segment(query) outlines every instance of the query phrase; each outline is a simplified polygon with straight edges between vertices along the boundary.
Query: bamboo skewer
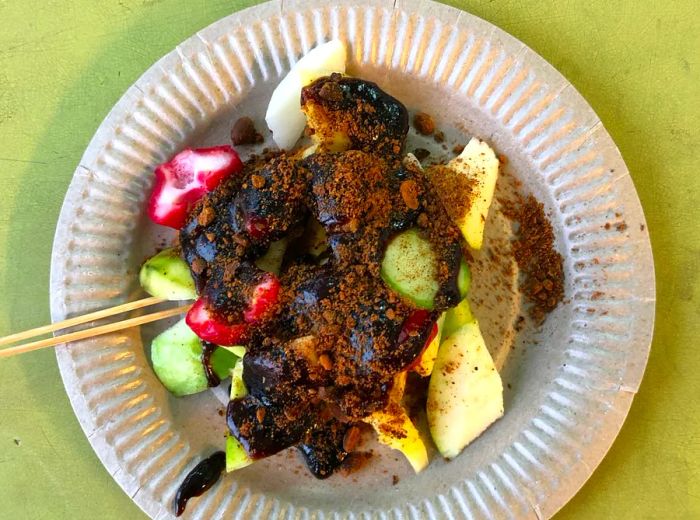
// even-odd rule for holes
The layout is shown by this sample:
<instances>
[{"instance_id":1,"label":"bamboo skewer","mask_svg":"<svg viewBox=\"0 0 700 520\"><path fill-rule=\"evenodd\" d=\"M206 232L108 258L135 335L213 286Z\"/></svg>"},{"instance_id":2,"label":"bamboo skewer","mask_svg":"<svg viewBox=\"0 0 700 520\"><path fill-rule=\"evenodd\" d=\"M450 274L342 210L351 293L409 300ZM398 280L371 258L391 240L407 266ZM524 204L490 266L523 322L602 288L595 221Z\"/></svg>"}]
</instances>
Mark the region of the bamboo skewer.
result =
<instances>
[{"instance_id":1,"label":"bamboo skewer","mask_svg":"<svg viewBox=\"0 0 700 520\"><path fill-rule=\"evenodd\" d=\"M124 320L117 322L36 341L0 350L0 359L23 353L54 346L73 341L77 341L160 320L186 312L192 304L182 306ZM71 326L106 317L165 301L158 298L146 298L135 302L132 302L111 308L70 319L50 325L40 327L5 337L0 340L0 345L31 338L37 335L62 329Z\"/></svg>"},{"instance_id":2,"label":"bamboo skewer","mask_svg":"<svg viewBox=\"0 0 700 520\"><path fill-rule=\"evenodd\" d=\"M35 328L6 336L0 339L0 346L6 345L29 339L39 335L57 331L65 328L108 317L144 307L154 305L167 300L155 297L148 297L143 299L135 301L68 319L55 323Z\"/></svg>"}]
</instances>

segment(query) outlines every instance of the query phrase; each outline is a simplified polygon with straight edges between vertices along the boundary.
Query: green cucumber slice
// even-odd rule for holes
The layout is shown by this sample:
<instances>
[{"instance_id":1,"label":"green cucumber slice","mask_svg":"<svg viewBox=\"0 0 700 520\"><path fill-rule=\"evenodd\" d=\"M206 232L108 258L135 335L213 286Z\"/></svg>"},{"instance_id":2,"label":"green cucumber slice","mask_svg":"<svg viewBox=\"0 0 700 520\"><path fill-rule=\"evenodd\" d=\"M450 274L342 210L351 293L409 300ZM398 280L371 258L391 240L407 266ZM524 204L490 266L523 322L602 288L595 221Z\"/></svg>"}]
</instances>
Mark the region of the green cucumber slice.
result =
<instances>
[{"instance_id":1,"label":"green cucumber slice","mask_svg":"<svg viewBox=\"0 0 700 520\"><path fill-rule=\"evenodd\" d=\"M471 281L471 277L470 268L463 258L460 263L460 267L457 278L457 284L460 295L462 299L466 298L470 287Z\"/></svg>"},{"instance_id":2,"label":"green cucumber slice","mask_svg":"<svg viewBox=\"0 0 700 520\"><path fill-rule=\"evenodd\" d=\"M436 256L429 241L421 235L417 229L413 228L400 233L389 242L385 252L381 267L381 275L383 279L392 289L411 301L416 307L431 310L434 306L434 299L439 289L437 278L437 261Z\"/></svg>"},{"instance_id":3,"label":"green cucumber slice","mask_svg":"<svg viewBox=\"0 0 700 520\"><path fill-rule=\"evenodd\" d=\"M170 300L188 300L197 298L195 285L188 266L173 248L164 250L147 260L141 268L139 276L141 286L148 293L153 296Z\"/></svg>"},{"instance_id":4,"label":"green cucumber slice","mask_svg":"<svg viewBox=\"0 0 700 520\"><path fill-rule=\"evenodd\" d=\"M187 325L183 319L154 338L151 347L151 358L154 372L163 385L172 393L177 396L191 395L208 389L208 382L201 362L202 348L201 341ZM211 360L212 367L217 376L222 379L226 378L234 367L238 358L233 354L224 349L217 348L212 355Z\"/></svg>"}]
</instances>

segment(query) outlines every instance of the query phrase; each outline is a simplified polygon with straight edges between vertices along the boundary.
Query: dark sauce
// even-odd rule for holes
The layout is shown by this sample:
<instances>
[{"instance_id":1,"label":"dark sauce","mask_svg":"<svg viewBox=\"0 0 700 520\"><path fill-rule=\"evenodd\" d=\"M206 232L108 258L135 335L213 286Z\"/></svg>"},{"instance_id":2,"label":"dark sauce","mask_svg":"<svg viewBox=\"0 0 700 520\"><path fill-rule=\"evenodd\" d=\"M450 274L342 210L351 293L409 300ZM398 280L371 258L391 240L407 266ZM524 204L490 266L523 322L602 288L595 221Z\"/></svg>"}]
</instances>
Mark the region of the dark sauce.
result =
<instances>
[{"instance_id":1,"label":"dark sauce","mask_svg":"<svg viewBox=\"0 0 700 520\"><path fill-rule=\"evenodd\" d=\"M348 452L344 449L343 442L344 437L350 426L346 424L342 424L337 421L331 421L324 425L320 425L308 434L304 443L299 445L298 449L302 455L311 473L318 479L325 479L332 475L342 464L348 456Z\"/></svg>"},{"instance_id":2,"label":"dark sauce","mask_svg":"<svg viewBox=\"0 0 700 520\"><path fill-rule=\"evenodd\" d=\"M261 273L254 264L274 240L285 237L291 240L280 273L281 294L273 318L255 325L243 360L243 379L250 395L229 402L226 413L229 431L255 460L296 445L316 478L327 478L353 454L342 445L346 430L372 413L385 408L395 375L411 365L424 348L440 312L460 302L457 278L462 255L460 233L447 214L425 173L401 161L409 121L405 107L373 83L335 75L320 79L303 89L301 99L311 127L321 135L346 134L351 148L343 152L321 151L303 159L284 153L268 161L248 162L241 178L225 182L196 206L180 235L180 245L201 293L212 303L212 310L236 324L245 292L251 290ZM397 233L416 226L435 248L439 287L432 312L416 309L392 292L379 275L386 243ZM325 252L310 254L304 243L319 238L313 227L322 227L322 239L328 247ZM206 346L202 358L210 385L219 383L210 365L211 347Z\"/></svg>"},{"instance_id":3,"label":"dark sauce","mask_svg":"<svg viewBox=\"0 0 700 520\"><path fill-rule=\"evenodd\" d=\"M217 387L221 382L221 380L213 369L211 362L211 357L218 346L208 342L202 342L202 351L201 360L207 381L209 387Z\"/></svg>"},{"instance_id":4,"label":"dark sauce","mask_svg":"<svg viewBox=\"0 0 700 520\"><path fill-rule=\"evenodd\" d=\"M226 466L226 459L224 451L218 451L213 454L196 465L185 478L176 493L174 503L176 516L181 516L184 511L189 499L199 496L212 487L219 479Z\"/></svg>"}]
</instances>

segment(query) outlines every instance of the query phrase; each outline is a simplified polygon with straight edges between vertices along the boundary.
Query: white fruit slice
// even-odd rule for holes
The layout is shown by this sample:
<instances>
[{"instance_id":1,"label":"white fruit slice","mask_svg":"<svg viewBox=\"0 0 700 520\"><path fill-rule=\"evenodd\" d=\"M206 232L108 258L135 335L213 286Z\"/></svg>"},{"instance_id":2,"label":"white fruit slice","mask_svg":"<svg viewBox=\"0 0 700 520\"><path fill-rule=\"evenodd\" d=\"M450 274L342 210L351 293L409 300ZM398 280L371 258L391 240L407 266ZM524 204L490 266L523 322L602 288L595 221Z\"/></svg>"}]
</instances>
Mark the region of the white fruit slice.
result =
<instances>
[{"instance_id":1,"label":"white fruit slice","mask_svg":"<svg viewBox=\"0 0 700 520\"><path fill-rule=\"evenodd\" d=\"M475 320L464 325L444 340L440 346L429 384L427 400L427 417L431 435L440 453L446 458L454 458L470 443L495 421L503 415L503 391L502 382L482 337L477 321Z\"/></svg>"},{"instance_id":2,"label":"white fruit slice","mask_svg":"<svg viewBox=\"0 0 700 520\"><path fill-rule=\"evenodd\" d=\"M283 149L291 149L300 137L306 124L306 117L301 108L300 103L301 89L316 79L330 74L334 72L345 73L347 50L344 43L339 40L331 40L312 49L297 62L274 90L268 106L265 118L267 125L273 133L273 139L278 146Z\"/></svg>"},{"instance_id":3,"label":"white fruit slice","mask_svg":"<svg viewBox=\"0 0 700 520\"><path fill-rule=\"evenodd\" d=\"M499 162L493 149L486 143L476 138L472 138L459 156L447 163L446 168L458 174L466 176L471 187L471 195L468 200L463 200L463 207L454 207L458 205L456 201L450 201L450 207L446 207L471 248L480 249L483 242L484 229L489 209L493 199L499 166ZM441 168L434 171L439 173Z\"/></svg>"}]
</instances>

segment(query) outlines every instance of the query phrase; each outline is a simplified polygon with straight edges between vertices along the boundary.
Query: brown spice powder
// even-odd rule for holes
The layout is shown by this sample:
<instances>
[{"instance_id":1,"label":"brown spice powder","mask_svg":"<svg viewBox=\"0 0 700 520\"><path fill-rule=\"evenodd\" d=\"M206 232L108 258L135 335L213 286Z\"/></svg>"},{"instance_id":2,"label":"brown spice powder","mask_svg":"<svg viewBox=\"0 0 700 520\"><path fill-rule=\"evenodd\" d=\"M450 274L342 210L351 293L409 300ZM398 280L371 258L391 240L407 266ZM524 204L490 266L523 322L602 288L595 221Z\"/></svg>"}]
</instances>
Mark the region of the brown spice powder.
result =
<instances>
[{"instance_id":1,"label":"brown spice powder","mask_svg":"<svg viewBox=\"0 0 700 520\"><path fill-rule=\"evenodd\" d=\"M436 165L428 168L427 172L431 182L435 189L443 205L454 222L458 222L462 220L469 210L471 204L472 192L474 188L474 180L443 165Z\"/></svg>"},{"instance_id":2,"label":"brown spice powder","mask_svg":"<svg viewBox=\"0 0 700 520\"><path fill-rule=\"evenodd\" d=\"M513 246L514 257L523 275L520 285L521 291L530 305L529 314L536 323L542 323L546 315L554 309L564 297L564 282L563 259L554 246L554 233L550 222L544 212L543 204L538 201L531 195L503 211L507 216L520 224Z\"/></svg>"}]
</instances>

